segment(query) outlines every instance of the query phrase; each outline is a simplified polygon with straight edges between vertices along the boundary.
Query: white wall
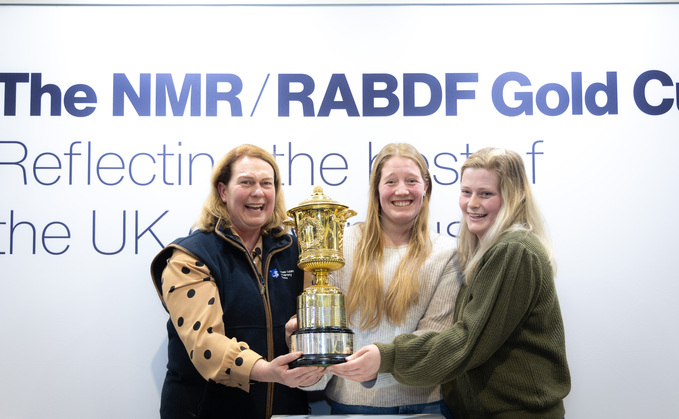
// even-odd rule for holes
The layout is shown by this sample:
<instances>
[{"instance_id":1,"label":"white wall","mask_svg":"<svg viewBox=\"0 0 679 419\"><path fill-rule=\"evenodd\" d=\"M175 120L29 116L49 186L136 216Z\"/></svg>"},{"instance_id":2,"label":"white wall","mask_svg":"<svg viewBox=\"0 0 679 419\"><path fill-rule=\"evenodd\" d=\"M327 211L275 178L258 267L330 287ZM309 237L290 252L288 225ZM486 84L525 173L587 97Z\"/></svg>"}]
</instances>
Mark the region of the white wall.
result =
<instances>
[{"instance_id":1,"label":"white wall","mask_svg":"<svg viewBox=\"0 0 679 419\"><path fill-rule=\"evenodd\" d=\"M457 173L467 153L489 145L511 148L523 155L555 243L559 266L557 282L565 322L573 388L566 401L568 418L672 418L679 409L677 376L679 279L674 267L679 181L674 170L678 150L679 4L662 4L539 5L211 6L0 6L0 174L0 319L3 331L0 352L0 416L4 418L146 418L156 416L166 359L165 315L149 277L149 262L162 246L186 233L198 214L208 186L209 158L197 157L190 176L189 159L204 152L216 159L237 144L252 142L277 153L290 208L309 196L313 185L322 185L327 194L357 210L359 221L365 214L369 160L386 142L412 142L428 158L435 177L432 226L455 234L459 218ZM442 86L442 106L428 116L405 116L404 82L414 73L428 74ZM389 116L365 116L363 76L387 74L396 78L397 111ZM188 103L183 113L167 105L165 117L155 112L158 74L171 74L177 96L192 77L200 81L201 96L193 117ZM234 116L227 102L217 102L217 116L207 116L207 75L235 75L242 83L242 116ZM280 74L302 74L314 83L312 116L303 116L301 103L291 101L289 116L280 116L279 78ZM140 95L140 79L150 75L150 116L140 116L129 99L114 96L123 79ZM458 83L459 90L473 91L473 97L457 100L457 115L446 115L446 98L454 99L454 89L446 90L446 74L471 74L473 82ZM514 93L532 96L533 113L507 117L501 105L520 107ZM511 71L526 76L531 85L497 84ZM429 91L417 83L413 105L421 107L430 101ZM582 92L600 90L587 105L572 79L582 79ZM336 97L330 83L344 78L348 89ZM635 98L634 87L650 70L653 77ZM50 93L58 97L60 115L51 116ZM329 116L318 116L328 89ZM349 92L358 114L348 117ZM640 97L660 114L650 116ZM374 107L396 103L382 98ZM121 104L125 114L114 117Z\"/></svg>"}]
</instances>

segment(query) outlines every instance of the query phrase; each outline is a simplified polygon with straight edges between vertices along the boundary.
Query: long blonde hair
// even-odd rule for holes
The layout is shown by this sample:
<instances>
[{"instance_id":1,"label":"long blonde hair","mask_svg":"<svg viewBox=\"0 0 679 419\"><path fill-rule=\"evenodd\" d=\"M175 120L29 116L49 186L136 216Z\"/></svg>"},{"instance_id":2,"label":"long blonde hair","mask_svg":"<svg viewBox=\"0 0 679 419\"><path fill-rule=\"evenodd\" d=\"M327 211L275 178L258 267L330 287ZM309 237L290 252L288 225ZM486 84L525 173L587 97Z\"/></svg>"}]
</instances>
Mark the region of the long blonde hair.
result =
<instances>
[{"instance_id":1,"label":"long blonde hair","mask_svg":"<svg viewBox=\"0 0 679 419\"><path fill-rule=\"evenodd\" d=\"M553 271L557 271L552 246L549 240L542 217L532 194L521 156L513 151L495 148L484 148L471 155L461 167L461 179L466 169L471 168L484 169L497 174L502 202L500 210L494 223L480 240L469 229L465 216L462 220L458 240L458 255L461 269L465 276L465 281L471 281L486 251L492 247L505 232L521 230L535 235L543 245L551 263Z\"/></svg>"},{"instance_id":2,"label":"long blonde hair","mask_svg":"<svg viewBox=\"0 0 679 419\"><path fill-rule=\"evenodd\" d=\"M411 145L402 143L386 145L376 157L371 173L369 198L366 222L360 225L362 235L354 251L354 259L350 283L346 297L346 308L349 319L360 310L361 316L359 323L362 328L372 329L376 327L384 316L395 324L403 324L408 308L419 300L419 270L431 251L432 245L429 234L429 205L432 187L430 174L426 162L420 153ZM384 297L383 258L383 233L379 192L382 169L386 161L395 156L405 157L414 161L418 166L423 180L427 187L421 208L413 223L406 255L401 261Z\"/></svg>"},{"instance_id":3,"label":"long blonde hair","mask_svg":"<svg viewBox=\"0 0 679 419\"><path fill-rule=\"evenodd\" d=\"M204 231L213 231L218 220L222 220L221 224L229 229L233 226L230 215L219 193L218 187L219 183L228 184L232 175L232 168L235 162L245 156L262 159L272 167L274 172L275 200L274 210L271 217L262 228L262 234L267 234L274 228L280 229L277 235L285 234L288 228L282 223L287 219L284 196L282 190L279 169L272 155L261 148L254 145L245 144L234 148L225 155L213 170L211 181L211 189L205 202L200 216L194 227Z\"/></svg>"}]
</instances>

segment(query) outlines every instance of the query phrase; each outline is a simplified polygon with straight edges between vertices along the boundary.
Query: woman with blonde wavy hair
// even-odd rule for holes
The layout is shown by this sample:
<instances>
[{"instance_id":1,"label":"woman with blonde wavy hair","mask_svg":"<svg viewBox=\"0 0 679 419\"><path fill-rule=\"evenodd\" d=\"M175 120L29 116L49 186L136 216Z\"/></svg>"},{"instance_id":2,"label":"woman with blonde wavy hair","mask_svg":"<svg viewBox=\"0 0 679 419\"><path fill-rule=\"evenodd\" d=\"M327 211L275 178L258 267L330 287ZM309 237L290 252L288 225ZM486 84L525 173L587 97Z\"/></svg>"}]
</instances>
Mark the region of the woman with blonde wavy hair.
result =
<instances>
[{"instance_id":1,"label":"woman with blonde wavy hair","mask_svg":"<svg viewBox=\"0 0 679 419\"><path fill-rule=\"evenodd\" d=\"M386 145L376 157L371 171L368 208L365 222L350 226L345 233L344 244L345 266L330 275L330 281L345 293L347 315L354 332L354 346L359 347L377 341L390 341L397 335L404 332L420 334L430 331L440 331L452 324L454 300L462 283L453 259L455 242L430 230L429 223L429 207L432 190L432 181L425 159L412 145L401 143ZM371 390L344 378L327 375L316 385L308 389L315 390L326 388L325 394L330 401L332 414L404 414L435 413L451 417L442 400L440 386L432 384L416 388L398 383L391 374L380 374Z\"/></svg>"},{"instance_id":2,"label":"woman with blonde wavy hair","mask_svg":"<svg viewBox=\"0 0 679 419\"><path fill-rule=\"evenodd\" d=\"M269 419L274 414L307 414L309 408L306 393L296 388L316 383L325 370L319 367L289 368L287 364L301 356L300 352L288 353L284 326L296 310L296 298L304 289L304 275L297 265L299 254L296 237L286 233L283 223L286 214L278 167L270 154L255 145L242 145L228 152L214 169L209 194L195 229L190 235L178 239L163 249L154 259L151 266L152 278L162 303L168 314L168 364L161 395L160 418L165 419L211 418L216 417Z\"/></svg>"},{"instance_id":3,"label":"woman with blonde wavy hair","mask_svg":"<svg viewBox=\"0 0 679 419\"><path fill-rule=\"evenodd\" d=\"M555 266L543 223L532 195L521 157L516 152L495 148L485 148L473 154L462 166L459 205L463 214L458 247L460 266L467 279L458 295L453 325L439 333L399 335L392 343L378 343L361 348L343 364L331 367L331 372L347 379L359 381L371 380L379 373L391 373L399 382L414 386L441 384L446 403L456 418L485 419L489 418L522 419L528 418L561 419L565 414L563 400L570 391L570 375L566 357L564 328L554 282Z\"/></svg>"}]
</instances>

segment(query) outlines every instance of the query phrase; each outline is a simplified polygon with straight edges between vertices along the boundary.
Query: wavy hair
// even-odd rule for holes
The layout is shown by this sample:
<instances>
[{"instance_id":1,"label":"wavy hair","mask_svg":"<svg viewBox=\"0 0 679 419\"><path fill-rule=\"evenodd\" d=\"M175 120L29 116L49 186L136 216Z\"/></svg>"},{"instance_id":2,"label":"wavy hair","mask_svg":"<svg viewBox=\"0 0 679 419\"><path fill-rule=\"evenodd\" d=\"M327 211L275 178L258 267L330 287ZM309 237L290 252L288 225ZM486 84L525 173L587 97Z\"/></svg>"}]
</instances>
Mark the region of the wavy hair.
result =
<instances>
[{"instance_id":1,"label":"wavy hair","mask_svg":"<svg viewBox=\"0 0 679 419\"><path fill-rule=\"evenodd\" d=\"M502 202L498 215L494 223L480 240L470 231L465 217L462 218L458 240L458 255L461 269L465 276L465 282L471 281L480 263L483 256L498 240L502 235L510 231L525 231L535 235L543 245L548 256L554 273L556 273L556 268L552 246L548 237L543 219L531 191L522 159L518 153L508 150L496 148L483 148L473 154L466 160L461 169L461 179L464 175L465 170L470 168L483 169L495 173L499 181L499 186Z\"/></svg>"},{"instance_id":2,"label":"wavy hair","mask_svg":"<svg viewBox=\"0 0 679 419\"><path fill-rule=\"evenodd\" d=\"M362 235L354 251L354 259L350 283L346 297L347 314L349 319L360 310L362 314L358 324L363 328L374 329L384 316L395 324L402 324L405 319L408 308L419 300L419 270L431 252L432 246L429 234L429 206L432 188L431 178L425 159L412 145L403 143L392 143L384 147L375 158L370 178L369 198L366 221L360 225ZM379 188L383 167L386 161L395 156L409 158L416 163L427 188L421 208L413 223L405 257L401 261L394 276L385 296L383 284L383 229L381 221L382 213L380 205Z\"/></svg>"},{"instance_id":3,"label":"wavy hair","mask_svg":"<svg viewBox=\"0 0 679 419\"><path fill-rule=\"evenodd\" d=\"M246 156L260 159L266 161L274 170L275 200L274 210L271 217L262 228L262 234L268 234L273 229L281 229L275 235L283 235L289 230L283 223L287 218L284 196L281 184L279 169L272 155L263 149L254 145L246 144L234 148L225 155L213 170L211 181L211 189L203 207L200 217L193 227L205 231L212 231L221 218L223 227L232 228L233 224L225 203L221 199L218 188L219 183L228 184L232 176L232 169L235 162Z\"/></svg>"}]
</instances>

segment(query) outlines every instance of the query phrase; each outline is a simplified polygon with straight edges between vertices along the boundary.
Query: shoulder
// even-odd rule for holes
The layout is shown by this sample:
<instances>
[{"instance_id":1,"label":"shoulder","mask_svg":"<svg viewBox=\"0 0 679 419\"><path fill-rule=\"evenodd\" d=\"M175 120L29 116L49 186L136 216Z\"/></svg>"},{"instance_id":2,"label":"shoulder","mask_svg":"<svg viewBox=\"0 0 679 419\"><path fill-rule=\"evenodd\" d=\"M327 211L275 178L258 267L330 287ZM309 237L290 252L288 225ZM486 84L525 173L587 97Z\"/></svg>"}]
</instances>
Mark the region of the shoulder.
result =
<instances>
[{"instance_id":1,"label":"shoulder","mask_svg":"<svg viewBox=\"0 0 679 419\"><path fill-rule=\"evenodd\" d=\"M435 247L448 248L455 248L456 244L455 240L452 237L438 233L433 230L429 230L429 236L432 243Z\"/></svg>"},{"instance_id":2,"label":"shoulder","mask_svg":"<svg viewBox=\"0 0 679 419\"><path fill-rule=\"evenodd\" d=\"M197 229L192 232L188 235L183 237L178 238L172 242L172 244L179 245L190 243L195 243L207 240L212 237L216 236L215 231L208 231Z\"/></svg>"},{"instance_id":3,"label":"shoulder","mask_svg":"<svg viewBox=\"0 0 679 419\"><path fill-rule=\"evenodd\" d=\"M357 224L353 224L345 228L344 237L344 243L353 245L359 241L363 235L363 229L361 226L362 222Z\"/></svg>"},{"instance_id":4,"label":"shoulder","mask_svg":"<svg viewBox=\"0 0 679 419\"><path fill-rule=\"evenodd\" d=\"M180 247L198 256L198 258L203 259L214 253L220 253L223 248L227 243L224 236L221 231L214 231L196 230L187 236L175 240L170 246Z\"/></svg>"},{"instance_id":5,"label":"shoulder","mask_svg":"<svg viewBox=\"0 0 679 419\"><path fill-rule=\"evenodd\" d=\"M196 230L187 235L176 239L168 245L163 248L154 258L152 263L156 263L161 260L168 260L176 249L182 250L184 252L190 254L190 250L200 243L204 242L209 235L214 235L214 232L208 232L201 230Z\"/></svg>"},{"instance_id":6,"label":"shoulder","mask_svg":"<svg viewBox=\"0 0 679 419\"><path fill-rule=\"evenodd\" d=\"M517 231L511 231L506 233L500 237L495 245L490 249L497 248L503 248L516 251L519 250L525 251L539 257L546 257L546 250L536 235L526 231L519 230Z\"/></svg>"},{"instance_id":7,"label":"shoulder","mask_svg":"<svg viewBox=\"0 0 679 419\"><path fill-rule=\"evenodd\" d=\"M501 236L498 240L486 253L483 258L486 264L491 265L499 265L507 267L513 266L520 270L519 265L526 264L541 271L548 272L552 272L550 259L545 248L536 235L529 232L520 230L518 231L510 231Z\"/></svg>"},{"instance_id":8,"label":"shoulder","mask_svg":"<svg viewBox=\"0 0 679 419\"><path fill-rule=\"evenodd\" d=\"M430 238L432 245L432 253L434 256L446 258L452 258L456 251L456 243L454 239L446 235L442 235L432 230L430 232Z\"/></svg>"},{"instance_id":9,"label":"shoulder","mask_svg":"<svg viewBox=\"0 0 679 419\"><path fill-rule=\"evenodd\" d=\"M283 232L279 229L272 229L269 233L262 236L262 239L271 243L277 246L284 246L293 243L293 244L297 242L297 236L287 232Z\"/></svg>"},{"instance_id":10,"label":"shoulder","mask_svg":"<svg viewBox=\"0 0 679 419\"><path fill-rule=\"evenodd\" d=\"M362 235L362 229L361 225L364 223L357 223L349 225L345 229L346 236L347 235L358 235L358 236Z\"/></svg>"}]
</instances>

